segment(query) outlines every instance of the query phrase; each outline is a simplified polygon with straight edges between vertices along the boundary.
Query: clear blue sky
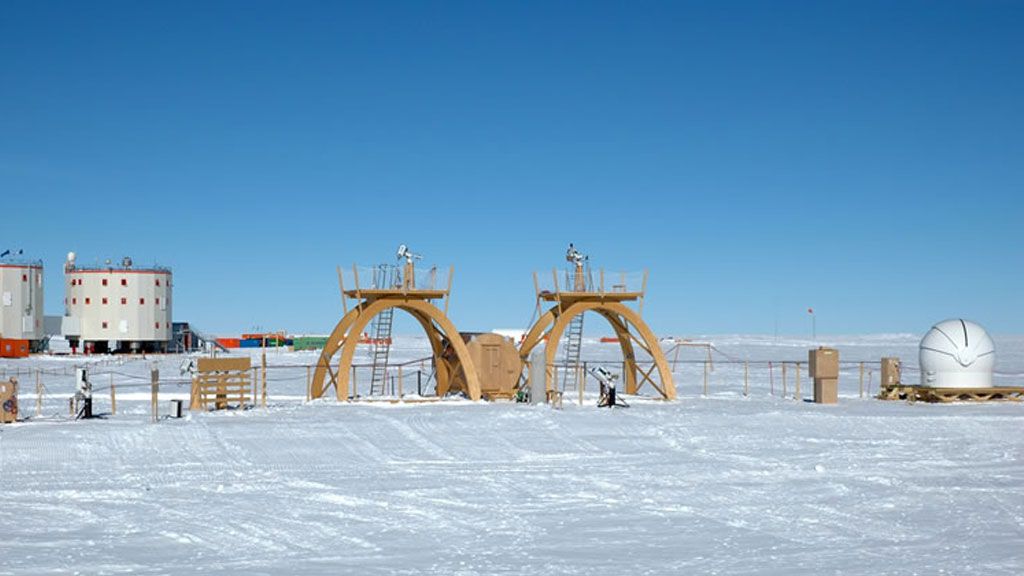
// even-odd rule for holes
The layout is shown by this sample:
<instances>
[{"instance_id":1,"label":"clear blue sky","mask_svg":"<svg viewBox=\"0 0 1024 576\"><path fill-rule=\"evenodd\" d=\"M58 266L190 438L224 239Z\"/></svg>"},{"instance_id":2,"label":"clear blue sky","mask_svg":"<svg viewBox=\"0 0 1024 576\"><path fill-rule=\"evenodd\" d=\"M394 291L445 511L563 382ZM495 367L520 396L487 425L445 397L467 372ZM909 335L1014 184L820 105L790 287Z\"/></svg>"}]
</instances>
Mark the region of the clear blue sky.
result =
<instances>
[{"instance_id":1,"label":"clear blue sky","mask_svg":"<svg viewBox=\"0 0 1024 576\"><path fill-rule=\"evenodd\" d=\"M820 333L923 331L942 318L963 314L1000 333L1024 333L1024 4L1017 2L366 2L5 2L0 7L0 195L4 217L0 245L20 248L46 262L47 313L63 313L62 260L73 249L85 264L125 255L174 267L176 317L214 332L235 333L257 325L300 332L328 332L341 314L334 265L388 261L403 241L436 262L457 267L451 313L461 330L524 326L533 308L531 270L558 267L571 240L607 269L651 269L647 319L662 334L808 332L807 306L817 309Z\"/></svg>"}]
</instances>

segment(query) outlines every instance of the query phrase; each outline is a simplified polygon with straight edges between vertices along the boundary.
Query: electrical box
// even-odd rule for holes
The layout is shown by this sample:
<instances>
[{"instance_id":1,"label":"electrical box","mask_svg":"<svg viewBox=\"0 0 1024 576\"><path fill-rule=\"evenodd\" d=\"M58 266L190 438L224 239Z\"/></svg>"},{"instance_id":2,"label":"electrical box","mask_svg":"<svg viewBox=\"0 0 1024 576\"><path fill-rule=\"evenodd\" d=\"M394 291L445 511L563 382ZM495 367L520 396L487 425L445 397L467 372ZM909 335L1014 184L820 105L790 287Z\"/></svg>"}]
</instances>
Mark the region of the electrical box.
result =
<instances>
[{"instance_id":1,"label":"electrical box","mask_svg":"<svg viewBox=\"0 0 1024 576\"><path fill-rule=\"evenodd\" d=\"M9 381L0 381L0 423L11 423L17 421L18 413L18 403L17 382L14 378Z\"/></svg>"},{"instance_id":2,"label":"electrical box","mask_svg":"<svg viewBox=\"0 0 1024 576\"><path fill-rule=\"evenodd\" d=\"M881 388L886 389L893 388L901 384L901 363L899 358L891 357L886 357L881 359Z\"/></svg>"},{"instance_id":3,"label":"electrical box","mask_svg":"<svg viewBox=\"0 0 1024 576\"><path fill-rule=\"evenodd\" d=\"M814 402L824 404L838 404L838 379L834 378L819 378L814 380Z\"/></svg>"},{"instance_id":4,"label":"electrical box","mask_svg":"<svg viewBox=\"0 0 1024 576\"><path fill-rule=\"evenodd\" d=\"M810 378L815 379L837 379L839 375L839 354L838 350L829 348L820 347L816 349L809 350L809 360L808 365Z\"/></svg>"}]
</instances>

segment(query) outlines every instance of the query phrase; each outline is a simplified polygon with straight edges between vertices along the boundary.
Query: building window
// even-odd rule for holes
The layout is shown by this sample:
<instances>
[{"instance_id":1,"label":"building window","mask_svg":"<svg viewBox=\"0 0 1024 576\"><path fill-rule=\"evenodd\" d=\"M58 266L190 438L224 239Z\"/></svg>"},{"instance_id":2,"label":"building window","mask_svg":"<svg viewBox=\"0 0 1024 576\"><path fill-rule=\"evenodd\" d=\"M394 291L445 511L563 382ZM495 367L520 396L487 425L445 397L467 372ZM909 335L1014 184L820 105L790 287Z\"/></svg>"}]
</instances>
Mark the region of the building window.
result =
<instances>
[{"instance_id":1,"label":"building window","mask_svg":"<svg viewBox=\"0 0 1024 576\"><path fill-rule=\"evenodd\" d=\"M155 304L158 305L160 304L160 298L158 297L156 298L155 299Z\"/></svg>"},{"instance_id":2,"label":"building window","mask_svg":"<svg viewBox=\"0 0 1024 576\"><path fill-rule=\"evenodd\" d=\"M108 279L104 278L103 280L102 278L102 286L107 286L108 284Z\"/></svg>"},{"instance_id":3,"label":"building window","mask_svg":"<svg viewBox=\"0 0 1024 576\"><path fill-rule=\"evenodd\" d=\"M23 282L27 282L28 281L28 277L27 274L22 274L22 280Z\"/></svg>"},{"instance_id":4,"label":"building window","mask_svg":"<svg viewBox=\"0 0 1024 576\"><path fill-rule=\"evenodd\" d=\"M145 301L144 298L140 298L139 300L139 304L142 305L144 305Z\"/></svg>"},{"instance_id":5,"label":"building window","mask_svg":"<svg viewBox=\"0 0 1024 576\"><path fill-rule=\"evenodd\" d=\"M160 279L158 278L155 279L155 284L156 286L160 286L161 284Z\"/></svg>"},{"instance_id":6,"label":"building window","mask_svg":"<svg viewBox=\"0 0 1024 576\"><path fill-rule=\"evenodd\" d=\"M121 285L123 286L127 286L127 280L126 278L122 278L121 281Z\"/></svg>"},{"instance_id":7,"label":"building window","mask_svg":"<svg viewBox=\"0 0 1024 576\"><path fill-rule=\"evenodd\" d=\"M103 329L107 329L108 327L108 322L104 321L102 323L102 327Z\"/></svg>"},{"instance_id":8,"label":"building window","mask_svg":"<svg viewBox=\"0 0 1024 576\"><path fill-rule=\"evenodd\" d=\"M155 328L158 329L160 328L160 323L158 322L155 323Z\"/></svg>"},{"instance_id":9,"label":"building window","mask_svg":"<svg viewBox=\"0 0 1024 576\"><path fill-rule=\"evenodd\" d=\"M102 297L102 303L103 305L107 305L108 303L108 298L104 297L103 299Z\"/></svg>"},{"instance_id":10,"label":"building window","mask_svg":"<svg viewBox=\"0 0 1024 576\"><path fill-rule=\"evenodd\" d=\"M121 298L121 303L122 305L126 305L127 303L127 298Z\"/></svg>"},{"instance_id":11,"label":"building window","mask_svg":"<svg viewBox=\"0 0 1024 576\"><path fill-rule=\"evenodd\" d=\"M72 298L72 304L75 305L77 304L77 298Z\"/></svg>"},{"instance_id":12,"label":"building window","mask_svg":"<svg viewBox=\"0 0 1024 576\"><path fill-rule=\"evenodd\" d=\"M91 303L91 298L87 297L86 299L85 297L85 304L88 305Z\"/></svg>"}]
</instances>

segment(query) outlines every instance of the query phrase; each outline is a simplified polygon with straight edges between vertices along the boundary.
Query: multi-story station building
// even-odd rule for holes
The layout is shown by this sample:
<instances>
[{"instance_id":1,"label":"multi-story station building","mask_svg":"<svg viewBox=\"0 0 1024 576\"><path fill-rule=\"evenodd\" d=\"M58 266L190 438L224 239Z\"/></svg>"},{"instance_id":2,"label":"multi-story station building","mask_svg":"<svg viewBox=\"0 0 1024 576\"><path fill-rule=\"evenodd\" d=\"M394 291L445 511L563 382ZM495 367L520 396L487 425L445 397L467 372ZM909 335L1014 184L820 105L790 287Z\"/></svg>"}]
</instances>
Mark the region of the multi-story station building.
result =
<instances>
[{"instance_id":1,"label":"multi-story station building","mask_svg":"<svg viewBox=\"0 0 1024 576\"><path fill-rule=\"evenodd\" d=\"M119 266L110 264L94 267L81 267L76 264L74 253L70 253L65 265L66 319L64 332L74 347L85 353L116 352L166 352L172 333L172 274L170 269L162 267L136 267L130 258L124 258Z\"/></svg>"}]
</instances>

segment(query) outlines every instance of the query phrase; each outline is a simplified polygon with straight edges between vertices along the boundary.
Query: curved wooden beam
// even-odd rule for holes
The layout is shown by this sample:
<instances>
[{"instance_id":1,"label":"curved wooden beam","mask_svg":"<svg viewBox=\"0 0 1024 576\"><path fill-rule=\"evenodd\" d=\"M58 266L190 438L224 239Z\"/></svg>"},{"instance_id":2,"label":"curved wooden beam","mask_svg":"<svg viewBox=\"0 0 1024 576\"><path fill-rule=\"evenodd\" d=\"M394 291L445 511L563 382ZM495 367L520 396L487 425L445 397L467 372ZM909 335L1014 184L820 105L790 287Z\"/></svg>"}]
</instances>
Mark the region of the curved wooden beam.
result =
<instances>
[{"instance_id":1,"label":"curved wooden beam","mask_svg":"<svg viewBox=\"0 0 1024 576\"><path fill-rule=\"evenodd\" d=\"M316 367L311 384L311 398L318 399L323 395L330 384L324 384L330 365L331 360L341 346L350 325L362 312L363 304L360 304L345 314L335 327L324 346Z\"/></svg>"},{"instance_id":2,"label":"curved wooden beam","mask_svg":"<svg viewBox=\"0 0 1024 576\"><path fill-rule=\"evenodd\" d=\"M624 381L626 394L636 394L638 388L636 378L636 358L632 340L627 323L623 321L621 317L607 310L596 310L594 311L604 317L611 325L618 339L624 362Z\"/></svg>"},{"instance_id":3,"label":"curved wooden beam","mask_svg":"<svg viewBox=\"0 0 1024 576\"><path fill-rule=\"evenodd\" d=\"M543 339L544 334L548 326L552 325L555 321L558 307L554 306L539 317L537 321L531 328L520 345L520 356L523 361L527 361L529 356L532 351Z\"/></svg>"}]
</instances>

